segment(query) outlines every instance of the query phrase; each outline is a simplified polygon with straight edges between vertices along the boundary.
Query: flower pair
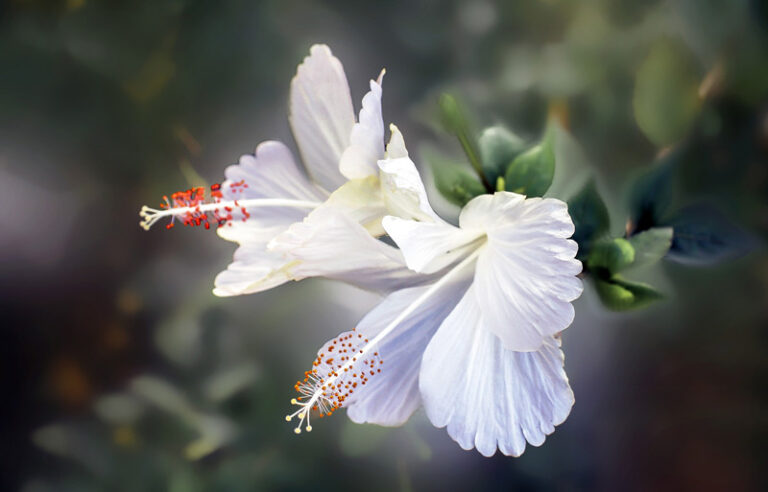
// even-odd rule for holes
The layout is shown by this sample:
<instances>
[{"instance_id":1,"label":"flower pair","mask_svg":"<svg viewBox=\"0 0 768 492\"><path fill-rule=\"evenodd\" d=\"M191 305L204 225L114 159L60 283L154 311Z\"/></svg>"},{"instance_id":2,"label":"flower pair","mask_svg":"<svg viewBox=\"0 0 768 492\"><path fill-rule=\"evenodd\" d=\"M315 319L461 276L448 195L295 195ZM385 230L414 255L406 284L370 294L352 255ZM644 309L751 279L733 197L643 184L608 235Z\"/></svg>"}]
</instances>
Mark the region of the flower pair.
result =
<instances>
[{"instance_id":1,"label":"flower pair","mask_svg":"<svg viewBox=\"0 0 768 492\"><path fill-rule=\"evenodd\" d=\"M575 230L565 203L551 198L529 198L508 191L475 197L462 209L457 227L441 219L430 206L422 180L406 148L403 136L393 124L387 148L381 109L382 75L371 83L356 122L343 67L326 46L314 45L291 84L290 123L311 180L300 170L285 144L267 141L226 171L227 180L212 195L212 203L204 203L198 193L176 197L162 210L142 209L146 227L165 215L197 226L215 220L220 235L239 244L233 263L216 278L215 294L228 296L262 291L292 280L321 275L387 294L383 301L361 320L357 327L327 342L297 385L296 410L285 419L299 421L295 431L311 430L311 420L345 407L352 421L400 426L422 405L434 426L443 427L463 447L490 456L498 450L507 455L519 456L527 442L537 446L567 417L574 400L564 369L559 333L573 321L572 301L581 294L581 264L576 258L577 244L569 239ZM397 248L378 239L388 234Z\"/></svg>"}]
</instances>

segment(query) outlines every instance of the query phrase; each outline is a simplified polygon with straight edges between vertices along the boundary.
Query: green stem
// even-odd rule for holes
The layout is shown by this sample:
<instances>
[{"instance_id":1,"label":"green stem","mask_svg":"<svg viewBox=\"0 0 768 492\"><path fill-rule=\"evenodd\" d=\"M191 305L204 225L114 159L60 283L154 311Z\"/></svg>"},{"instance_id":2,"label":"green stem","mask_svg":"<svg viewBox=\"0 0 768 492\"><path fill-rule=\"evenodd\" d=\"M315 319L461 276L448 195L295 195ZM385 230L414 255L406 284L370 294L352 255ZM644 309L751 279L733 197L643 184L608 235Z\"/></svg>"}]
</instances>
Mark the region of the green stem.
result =
<instances>
[{"instance_id":1,"label":"green stem","mask_svg":"<svg viewBox=\"0 0 768 492\"><path fill-rule=\"evenodd\" d=\"M461 107L456 99L450 94L445 93L440 96L438 103L441 112L440 116L444 127L447 131L457 137L471 165L481 181L486 190L490 193L494 193L494 188L484 174L480 158L470 131L470 125Z\"/></svg>"},{"instance_id":2,"label":"green stem","mask_svg":"<svg viewBox=\"0 0 768 492\"><path fill-rule=\"evenodd\" d=\"M489 193L493 193L494 188L490 183L484 173L480 159L471 139L467 135L465 131L458 131L456 135L461 145L463 150L474 170L480 179L483 185Z\"/></svg>"}]
</instances>

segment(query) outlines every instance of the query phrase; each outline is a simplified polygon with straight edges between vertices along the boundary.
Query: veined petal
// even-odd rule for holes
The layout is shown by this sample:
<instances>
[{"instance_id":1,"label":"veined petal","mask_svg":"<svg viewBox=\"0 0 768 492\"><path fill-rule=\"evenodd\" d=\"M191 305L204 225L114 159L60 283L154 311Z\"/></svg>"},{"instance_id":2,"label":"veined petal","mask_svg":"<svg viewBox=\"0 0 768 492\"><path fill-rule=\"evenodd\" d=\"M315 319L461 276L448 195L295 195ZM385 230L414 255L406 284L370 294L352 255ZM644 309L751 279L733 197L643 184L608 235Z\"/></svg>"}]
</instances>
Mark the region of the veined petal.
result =
<instances>
[{"instance_id":1,"label":"veined petal","mask_svg":"<svg viewBox=\"0 0 768 492\"><path fill-rule=\"evenodd\" d=\"M464 257L477 246L476 241L482 240L483 232L479 230L470 230L460 229L442 221L438 222L421 222L413 220L407 220L392 216L387 216L381 221L384 229L401 249L408 267L417 272L424 273L434 273Z\"/></svg>"},{"instance_id":2,"label":"veined petal","mask_svg":"<svg viewBox=\"0 0 768 492\"><path fill-rule=\"evenodd\" d=\"M346 181L339 171L339 160L350 142L350 134L355 123L353 106L347 80L341 63L326 45L313 45L310 50L310 54L297 69L297 73L291 84L289 108L290 114L289 119L295 139L309 173L319 184L329 190L334 190Z\"/></svg>"},{"instance_id":3,"label":"veined petal","mask_svg":"<svg viewBox=\"0 0 768 492\"><path fill-rule=\"evenodd\" d=\"M390 214L405 219L413 219L430 222L443 222L430 206L425 188L419 173L414 163L409 157L402 134L395 125L390 125L391 136L387 149L387 158L378 161L380 172L382 197Z\"/></svg>"},{"instance_id":4,"label":"veined petal","mask_svg":"<svg viewBox=\"0 0 768 492\"><path fill-rule=\"evenodd\" d=\"M234 260L227 269L218 274L215 280L214 294L223 297L255 293L270 289L291 280L287 270L293 260L288 260L278 253L268 251L264 241L246 241L235 251Z\"/></svg>"},{"instance_id":5,"label":"veined petal","mask_svg":"<svg viewBox=\"0 0 768 492\"><path fill-rule=\"evenodd\" d=\"M513 193L502 192L475 198L465 207L460 219L462 226L486 228L487 242L477 261L474 288L486 328L500 338L505 348L518 351L536 351L553 335L567 328L573 320L574 310L571 302L580 296L583 288L581 280L577 276L581 271L581 262L575 259L577 244L568 238L573 232L573 225L564 202L554 199L524 199Z\"/></svg>"},{"instance_id":6,"label":"veined petal","mask_svg":"<svg viewBox=\"0 0 768 492\"><path fill-rule=\"evenodd\" d=\"M384 70L377 81L370 80L370 91L364 96L358 122L353 126L350 136L350 144L343 153L339 165L340 172L348 179L361 179L378 174L377 161L384 157L384 131L381 102L382 94L381 82Z\"/></svg>"},{"instance_id":7,"label":"veined petal","mask_svg":"<svg viewBox=\"0 0 768 492\"><path fill-rule=\"evenodd\" d=\"M566 419L574 402L574 398L563 367L563 357L558 339L546 337L542 346L536 352L516 352L504 348L499 339L483 325L483 317L474 288L470 287L460 302L442 324L428 345L423 357L419 378L419 387L428 417L436 427L447 427L448 434L466 450L475 448L485 456L492 456L498 448L504 455L517 456L523 453L527 442L536 446L541 445L554 428Z\"/></svg>"},{"instance_id":8,"label":"veined petal","mask_svg":"<svg viewBox=\"0 0 768 492\"><path fill-rule=\"evenodd\" d=\"M297 261L290 269L290 274L297 280L308 277L319 276L340 280L367 289L379 291L389 291L423 282L427 277L415 273L408 269L399 250L376 239L364 227L337 208L327 204L312 212L304 221L296 223L270 243L269 248Z\"/></svg>"},{"instance_id":9,"label":"veined petal","mask_svg":"<svg viewBox=\"0 0 768 492\"><path fill-rule=\"evenodd\" d=\"M225 171L226 183L234 183L242 181L247 184L247 188L233 190L230 186L222 186L222 194L225 199L258 198L284 198L300 200L313 200L322 199L325 195L314 187L296 163L290 150L286 145L278 141L265 141L258 145L254 153L241 156L239 163L228 167Z\"/></svg>"},{"instance_id":10,"label":"veined petal","mask_svg":"<svg viewBox=\"0 0 768 492\"><path fill-rule=\"evenodd\" d=\"M286 230L290 224L300 221L308 214L309 208L289 206L247 207L248 214L245 218L241 208L233 207L231 213L236 218L216 230L220 237L240 244L234 255L234 261L215 278L214 294L220 296L232 296L258 292L275 287L291 279L286 270L294 261L267 249L267 245L273 238ZM242 156L238 165L229 166L225 171L226 181L221 185L222 200L245 202L251 199L282 199L288 201L322 202L325 197L307 178L296 164L290 151L283 143L269 140L259 145L254 154Z\"/></svg>"},{"instance_id":11,"label":"veined petal","mask_svg":"<svg viewBox=\"0 0 768 492\"><path fill-rule=\"evenodd\" d=\"M471 276L444 286L395 328L376 348L383 363L381 373L370 379L367 385L359 387L352 402L347 405L349 418L356 423L371 423L388 426L402 425L419 406L421 402L418 386L418 377L422 355L427 345L440 324L450 312L466 289ZM371 340L388 324L430 287L424 286L400 290L391 294L367 315L366 315L355 330Z\"/></svg>"},{"instance_id":12,"label":"veined petal","mask_svg":"<svg viewBox=\"0 0 768 492\"><path fill-rule=\"evenodd\" d=\"M275 141L265 141L257 147L254 154L243 155L238 164L229 166L225 171L226 180L221 185L222 200L243 200L263 198L274 198L307 201L322 201L326 198L317 188L312 185L297 165L289 149L282 143ZM236 219L218 230L219 235L225 239L240 242L252 235L251 239L258 241L265 231L270 231L274 234L275 228L286 227L290 224L302 219L308 212L307 208L285 207L254 207L248 209L249 215L247 221L241 221L242 213L237 207L232 212Z\"/></svg>"},{"instance_id":13,"label":"veined petal","mask_svg":"<svg viewBox=\"0 0 768 492\"><path fill-rule=\"evenodd\" d=\"M566 202L553 198L527 198L523 195L515 193L502 191L491 195L481 195L473 199L462 209L459 222L461 228L479 228L489 231L514 225L516 231L529 230L537 231L545 229L549 235L562 238L568 238L574 233L574 225L568 213Z\"/></svg>"}]
</instances>

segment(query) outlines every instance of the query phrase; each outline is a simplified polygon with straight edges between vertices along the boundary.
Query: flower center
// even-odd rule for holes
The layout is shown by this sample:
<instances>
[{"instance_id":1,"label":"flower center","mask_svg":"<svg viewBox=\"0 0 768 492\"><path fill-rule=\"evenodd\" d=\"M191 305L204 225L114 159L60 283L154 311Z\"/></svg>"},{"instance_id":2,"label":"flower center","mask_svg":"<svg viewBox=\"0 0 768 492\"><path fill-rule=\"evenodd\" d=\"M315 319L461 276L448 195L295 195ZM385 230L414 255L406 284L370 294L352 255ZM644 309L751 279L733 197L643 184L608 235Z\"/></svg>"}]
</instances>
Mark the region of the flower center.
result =
<instances>
[{"instance_id":1,"label":"flower center","mask_svg":"<svg viewBox=\"0 0 768 492\"><path fill-rule=\"evenodd\" d=\"M160 209L143 206L139 214L143 219L139 225L148 231L158 220L167 217L172 218L166 226L167 230L174 227L176 218L180 220L184 226L202 226L209 230L212 222L217 228L232 224L236 220L246 221L250 216L249 209L260 207L285 207L313 209L320 205L320 202L277 198L259 198L231 199L225 200L222 191L222 184L212 184L207 199L205 187L197 187L173 193L169 199L167 195L163 196L164 202L160 204ZM228 184L231 194L242 193L249 185L243 181Z\"/></svg>"}]
</instances>

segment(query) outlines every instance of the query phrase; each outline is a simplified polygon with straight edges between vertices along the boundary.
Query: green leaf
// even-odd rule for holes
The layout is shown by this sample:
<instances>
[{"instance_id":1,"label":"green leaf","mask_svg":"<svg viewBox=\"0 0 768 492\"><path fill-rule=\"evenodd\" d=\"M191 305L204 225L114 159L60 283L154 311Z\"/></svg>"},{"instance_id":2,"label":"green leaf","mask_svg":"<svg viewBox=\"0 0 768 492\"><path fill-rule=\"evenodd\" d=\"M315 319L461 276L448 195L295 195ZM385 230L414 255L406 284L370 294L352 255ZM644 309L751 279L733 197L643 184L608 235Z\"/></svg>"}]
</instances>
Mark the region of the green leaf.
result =
<instances>
[{"instance_id":1,"label":"green leaf","mask_svg":"<svg viewBox=\"0 0 768 492\"><path fill-rule=\"evenodd\" d=\"M505 128L501 126L493 126L485 129L481 134L479 140L479 149L484 172L490 182L496 182L499 177L503 177L507 168L519 154L525 150L526 145L522 139Z\"/></svg>"},{"instance_id":2,"label":"green leaf","mask_svg":"<svg viewBox=\"0 0 768 492\"><path fill-rule=\"evenodd\" d=\"M465 166L450 161L444 157L434 152L425 152L425 158L430 164L434 177L437 190L450 202L462 207L473 198L479 195L486 193L485 187L478 181L477 177L467 170Z\"/></svg>"},{"instance_id":3,"label":"green leaf","mask_svg":"<svg viewBox=\"0 0 768 492\"><path fill-rule=\"evenodd\" d=\"M698 95L699 77L690 52L680 43L663 40L654 45L637 72L633 101L635 118L639 127L651 141L657 145L662 146L678 141L687 134L700 108L700 101Z\"/></svg>"},{"instance_id":4,"label":"green leaf","mask_svg":"<svg viewBox=\"0 0 768 492\"><path fill-rule=\"evenodd\" d=\"M587 260L587 266L597 277L605 279L609 278L614 274L630 266L635 260L635 251L633 246L628 240L621 238L614 238L596 242L592 247Z\"/></svg>"},{"instance_id":5,"label":"green leaf","mask_svg":"<svg viewBox=\"0 0 768 492\"><path fill-rule=\"evenodd\" d=\"M608 210L598 192L594 181L590 181L581 191L568 202L568 210L575 226L575 231L572 238L579 244L578 258L583 258L587 256L594 240L608 232L610 223Z\"/></svg>"},{"instance_id":6,"label":"green leaf","mask_svg":"<svg viewBox=\"0 0 768 492\"><path fill-rule=\"evenodd\" d=\"M655 301L662 299L663 295L647 284L626 281L618 276L606 280L597 278L594 279L597 292L604 306L611 310L618 311L623 311L641 308Z\"/></svg>"},{"instance_id":7,"label":"green leaf","mask_svg":"<svg viewBox=\"0 0 768 492\"><path fill-rule=\"evenodd\" d=\"M672 260L682 263L702 265L709 265L736 258L745 254L751 250L755 244L753 237L729 220L722 212L707 204L700 203L688 206L679 211L671 221L674 232L669 257Z\"/></svg>"},{"instance_id":8,"label":"green leaf","mask_svg":"<svg viewBox=\"0 0 768 492\"><path fill-rule=\"evenodd\" d=\"M568 131L555 121L550 121L550 130L554 137L555 169L552 183L544 196L567 200L575 196L588 182L593 173L594 167L579 144Z\"/></svg>"},{"instance_id":9,"label":"green leaf","mask_svg":"<svg viewBox=\"0 0 768 492\"><path fill-rule=\"evenodd\" d=\"M542 196L549 188L553 180L555 165L554 142L554 135L553 131L548 131L542 142L515 158L511 165L507 168L505 176L506 190L532 197Z\"/></svg>"},{"instance_id":10,"label":"green leaf","mask_svg":"<svg viewBox=\"0 0 768 492\"><path fill-rule=\"evenodd\" d=\"M635 235L628 240L633 247L635 252L634 262L629 266L632 268L641 268L658 262L666 255L669 250L672 243L673 230L670 226L663 228L653 228Z\"/></svg>"},{"instance_id":11,"label":"green leaf","mask_svg":"<svg viewBox=\"0 0 768 492\"><path fill-rule=\"evenodd\" d=\"M631 233L640 232L664 224L675 199L674 194L678 172L680 165L683 149L677 148L671 150L662 156L652 168L635 179L629 192L630 223L629 228Z\"/></svg>"}]
</instances>

